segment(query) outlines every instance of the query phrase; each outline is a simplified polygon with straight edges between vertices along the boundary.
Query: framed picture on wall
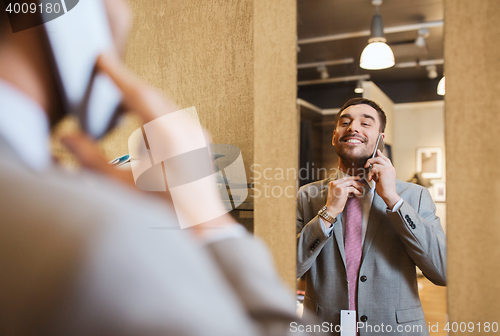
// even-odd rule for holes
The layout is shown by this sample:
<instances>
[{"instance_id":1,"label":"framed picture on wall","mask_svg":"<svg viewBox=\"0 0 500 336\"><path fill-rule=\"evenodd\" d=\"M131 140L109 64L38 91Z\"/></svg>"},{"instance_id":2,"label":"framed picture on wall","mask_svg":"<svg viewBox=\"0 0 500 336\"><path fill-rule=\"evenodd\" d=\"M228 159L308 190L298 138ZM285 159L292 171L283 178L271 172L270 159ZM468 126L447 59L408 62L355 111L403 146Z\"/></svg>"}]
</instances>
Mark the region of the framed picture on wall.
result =
<instances>
[{"instance_id":1,"label":"framed picture on wall","mask_svg":"<svg viewBox=\"0 0 500 336\"><path fill-rule=\"evenodd\" d=\"M443 156L441 147L421 147L417 148L416 157L416 172L420 172L423 178L432 179L438 179L442 178L443 162Z\"/></svg>"},{"instance_id":2,"label":"framed picture on wall","mask_svg":"<svg viewBox=\"0 0 500 336\"><path fill-rule=\"evenodd\" d=\"M434 193L433 198L435 202L445 202L446 200L446 184L443 182L435 182L437 183L433 183L433 195Z\"/></svg>"}]
</instances>

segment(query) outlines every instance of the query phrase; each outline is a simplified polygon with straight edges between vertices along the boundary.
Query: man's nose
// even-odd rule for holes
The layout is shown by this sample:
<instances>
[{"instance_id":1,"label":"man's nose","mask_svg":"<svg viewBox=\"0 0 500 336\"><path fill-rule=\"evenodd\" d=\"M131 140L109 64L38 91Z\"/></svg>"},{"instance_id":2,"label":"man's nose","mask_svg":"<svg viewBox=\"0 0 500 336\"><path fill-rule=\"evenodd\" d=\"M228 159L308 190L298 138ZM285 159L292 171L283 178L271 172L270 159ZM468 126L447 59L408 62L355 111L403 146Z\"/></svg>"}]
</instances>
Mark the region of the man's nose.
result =
<instances>
[{"instance_id":1,"label":"man's nose","mask_svg":"<svg viewBox=\"0 0 500 336\"><path fill-rule=\"evenodd\" d=\"M354 132L352 133L357 132L355 133L359 132L356 123L352 122L351 122L348 128L348 132Z\"/></svg>"}]
</instances>

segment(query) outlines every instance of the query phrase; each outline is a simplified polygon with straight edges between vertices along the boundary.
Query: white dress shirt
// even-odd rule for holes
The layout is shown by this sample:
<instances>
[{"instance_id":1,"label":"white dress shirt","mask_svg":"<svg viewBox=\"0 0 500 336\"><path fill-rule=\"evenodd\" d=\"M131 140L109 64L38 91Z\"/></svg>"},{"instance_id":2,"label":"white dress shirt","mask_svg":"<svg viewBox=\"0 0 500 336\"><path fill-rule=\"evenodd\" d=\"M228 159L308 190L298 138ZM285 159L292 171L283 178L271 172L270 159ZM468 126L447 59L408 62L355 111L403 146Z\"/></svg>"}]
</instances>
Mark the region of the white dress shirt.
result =
<instances>
[{"instance_id":1,"label":"white dress shirt","mask_svg":"<svg viewBox=\"0 0 500 336\"><path fill-rule=\"evenodd\" d=\"M49 167L51 161L50 146L50 134L49 125L46 114L38 103L25 94L8 83L0 79L0 135L15 151L21 159L27 166L36 171L42 171Z\"/></svg>"}]
</instances>

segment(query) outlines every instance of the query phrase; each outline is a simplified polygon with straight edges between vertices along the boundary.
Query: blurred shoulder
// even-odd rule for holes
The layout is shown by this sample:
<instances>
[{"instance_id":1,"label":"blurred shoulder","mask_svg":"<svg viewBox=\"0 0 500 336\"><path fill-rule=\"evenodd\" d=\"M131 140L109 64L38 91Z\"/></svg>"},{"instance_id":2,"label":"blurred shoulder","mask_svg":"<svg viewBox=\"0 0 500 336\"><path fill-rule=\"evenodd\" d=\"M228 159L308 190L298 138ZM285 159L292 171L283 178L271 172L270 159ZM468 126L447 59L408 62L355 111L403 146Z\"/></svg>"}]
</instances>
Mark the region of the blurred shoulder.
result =
<instances>
[{"instance_id":1,"label":"blurred shoulder","mask_svg":"<svg viewBox=\"0 0 500 336\"><path fill-rule=\"evenodd\" d=\"M69 222L82 227L99 226L104 224L148 222L153 226L160 226L177 221L173 211L158 198L117 182L105 176L84 170L69 172L56 166L42 172L35 172L19 162L11 161L2 161L0 165L0 208L5 216L8 212L12 218L22 216L25 221L47 220L67 227ZM23 209L30 209L26 213Z\"/></svg>"}]
</instances>

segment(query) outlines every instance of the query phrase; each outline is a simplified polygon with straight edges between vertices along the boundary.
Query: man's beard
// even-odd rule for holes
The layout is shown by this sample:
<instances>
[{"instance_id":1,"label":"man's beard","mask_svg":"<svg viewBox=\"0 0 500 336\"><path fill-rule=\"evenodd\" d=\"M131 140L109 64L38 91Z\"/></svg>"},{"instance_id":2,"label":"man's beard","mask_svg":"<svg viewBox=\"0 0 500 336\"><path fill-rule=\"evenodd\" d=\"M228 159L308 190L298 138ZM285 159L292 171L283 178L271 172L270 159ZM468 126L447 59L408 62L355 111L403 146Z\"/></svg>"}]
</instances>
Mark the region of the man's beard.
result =
<instances>
[{"instance_id":1,"label":"man's beard","mask_svg":"<svg viewBox=\"0 0 500 336\"><path fill-rule=\"evenodd\" d=\"M336 151L342 162L347 169L352 169L352 175L357 175L364 172L364 166L366 162L370 157L370 155L366 153L359 154L355 154L351 151L346 150L344 146L335 146Z\"/></svg>"}]
</instances>

